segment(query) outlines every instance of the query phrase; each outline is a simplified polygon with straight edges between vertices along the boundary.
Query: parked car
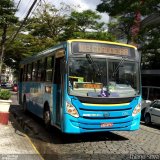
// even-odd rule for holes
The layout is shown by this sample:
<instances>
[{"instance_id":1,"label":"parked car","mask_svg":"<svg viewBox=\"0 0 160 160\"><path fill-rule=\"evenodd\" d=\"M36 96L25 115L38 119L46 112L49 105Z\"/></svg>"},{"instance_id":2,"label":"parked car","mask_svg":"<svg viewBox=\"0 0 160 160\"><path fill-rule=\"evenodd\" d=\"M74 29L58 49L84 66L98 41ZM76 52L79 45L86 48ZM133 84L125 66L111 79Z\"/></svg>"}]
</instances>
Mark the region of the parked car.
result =
<instances>
[{"instance_id":1,"label":"parked car","mask_svg":"<svg viewBox=\"0 0 160 160\"><path fill-rule=\"evenodd\" d=\"M148 125L152 123L160 124L160 100L154 100L150 105L150 106L146 108L144 116L145 125L146 124Z\"/></svg>"},{"instance_id":2,"label":"parked car","mask_svg":"<svg viewBox=\"0 0 160 160\"><path fill-rule=\"evenodd\" d=\"M6 88L7 87L7 83L6 82L2 82L1 85L2 88Z\"/></svg>"},{"instance_id":3,"label":"parked car","mask_svg":"<svg viewBox=\"0 0 160 160\"><path fill-rule=\"evenodd\" d=\"M144 115L146 108L148 108L150 105L152 101L148 100L146 100L142 99L141 112L141 121L144 121Z\"/></svg>"},{"instance_id":4,"label":"parked car","mask_svg":"<svg viewBox=\"0 0 160 160\"><path fill-rule=\"evenodd\" d=\"M12 86L11 83L7 82L2 82L1 85L2 88L10 88Z\"/></svg>"},{"instance_id":5,"label":"parked car","mask_svg":"<svg viewBox=\"0 0 160 160\"><path fill-rule=\"evenodd\" d=\"M18 85L17 84L13 84L12 90L15 92L19 91L18 90Z\"/></svg>"}]
</instances>

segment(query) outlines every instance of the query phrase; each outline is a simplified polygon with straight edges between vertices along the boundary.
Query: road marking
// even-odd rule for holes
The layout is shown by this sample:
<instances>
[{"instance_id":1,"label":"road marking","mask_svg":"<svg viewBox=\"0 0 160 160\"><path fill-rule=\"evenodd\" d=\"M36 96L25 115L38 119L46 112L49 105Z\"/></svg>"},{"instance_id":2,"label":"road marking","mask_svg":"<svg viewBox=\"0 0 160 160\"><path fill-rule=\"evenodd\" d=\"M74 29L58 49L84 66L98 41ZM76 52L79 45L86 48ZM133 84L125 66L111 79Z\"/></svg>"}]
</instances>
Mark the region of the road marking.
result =
<instances>
[{"instance_id":1,"label":"road marking","mask_svg":"<svg viewBox=\"0 0 160 160\"><path fill-rule=\"evenodd\" d=\"M29 142L32 146L41 159L41 160L45 160L44 159L35 146L32 142L30 138L25 134L25 136L28 140Z\"/></svg>"}]
</instances>

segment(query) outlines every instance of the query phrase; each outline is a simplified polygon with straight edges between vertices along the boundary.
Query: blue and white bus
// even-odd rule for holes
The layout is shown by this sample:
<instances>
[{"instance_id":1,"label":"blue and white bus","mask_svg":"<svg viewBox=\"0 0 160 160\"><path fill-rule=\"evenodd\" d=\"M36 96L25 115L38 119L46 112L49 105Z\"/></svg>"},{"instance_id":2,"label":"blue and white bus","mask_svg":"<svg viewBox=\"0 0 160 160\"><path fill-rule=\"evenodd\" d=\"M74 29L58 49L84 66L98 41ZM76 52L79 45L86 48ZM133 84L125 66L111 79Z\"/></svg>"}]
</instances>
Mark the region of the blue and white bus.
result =
<instances>
[{"instance_id":1,"label":"blue and white bus","mask_svg":"<svg viewBox=\"0 0 160 160\"><path fill-rule=\"evenodd\" d=\"M112 131L131 131L139 129L141 112L141 99L140 56L135 46L125 44L105 41L94 40L72 39L74 40L69 40L46 50L32 57L28 58L20 63L19 100L25 112L27 110L44 119L45 126L52 125L58 128L65 133L71 133L75 134L91 132Z\"/></svg>"}]
</instances>

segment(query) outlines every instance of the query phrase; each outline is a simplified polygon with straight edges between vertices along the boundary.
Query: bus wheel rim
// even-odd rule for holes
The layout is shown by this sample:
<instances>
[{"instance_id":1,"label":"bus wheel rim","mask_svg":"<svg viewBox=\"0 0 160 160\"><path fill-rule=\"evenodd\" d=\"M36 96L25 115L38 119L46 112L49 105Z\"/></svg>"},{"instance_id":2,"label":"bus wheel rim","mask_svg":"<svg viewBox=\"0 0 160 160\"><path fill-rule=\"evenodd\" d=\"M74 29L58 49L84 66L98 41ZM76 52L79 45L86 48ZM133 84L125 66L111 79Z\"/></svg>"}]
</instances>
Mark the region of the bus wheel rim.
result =
<instances>
[{"instance_id":1,"label":"bus wheel rim","mask_svg":"<svg viewBox=\"0 0 160 160\"><path fill-rule=\"evenodd\" d=\"M47 110L44 114L44 119L46 125L50 120L50 115L48 111Z\"/></svg>"}]
</instances>

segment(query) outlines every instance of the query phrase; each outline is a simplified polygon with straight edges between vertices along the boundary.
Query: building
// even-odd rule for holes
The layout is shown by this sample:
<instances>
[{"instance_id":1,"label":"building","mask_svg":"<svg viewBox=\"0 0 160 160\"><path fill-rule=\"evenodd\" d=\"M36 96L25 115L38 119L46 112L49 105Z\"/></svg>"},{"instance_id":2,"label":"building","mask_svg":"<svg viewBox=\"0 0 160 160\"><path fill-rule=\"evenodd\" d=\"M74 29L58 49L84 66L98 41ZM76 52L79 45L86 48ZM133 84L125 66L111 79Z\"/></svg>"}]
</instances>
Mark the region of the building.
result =
<instances>
[{"instance_id":1,"label":"building","mask_svg":"<svg viewBox=\"0 0 160 160\"><path fill-rule=\"evenodd\" d=\"M143 99L147 99L151 100L160 99L160 70L142 70L142 95Z\"/></svg>"},{"instance_id":2,"label":"building","mask_svg":"<svg viewBox=\"0 0 160 160\"><path fill-rule=\"evenodd\" d=\"M13 83L14 79L14 70L7 66L6 66L2 69L2 73L0 79L1 77L1 82L8 82Z\"/></svg>"}]
</instances>

